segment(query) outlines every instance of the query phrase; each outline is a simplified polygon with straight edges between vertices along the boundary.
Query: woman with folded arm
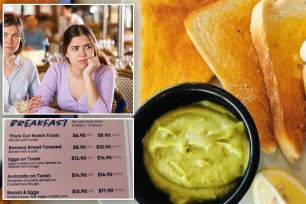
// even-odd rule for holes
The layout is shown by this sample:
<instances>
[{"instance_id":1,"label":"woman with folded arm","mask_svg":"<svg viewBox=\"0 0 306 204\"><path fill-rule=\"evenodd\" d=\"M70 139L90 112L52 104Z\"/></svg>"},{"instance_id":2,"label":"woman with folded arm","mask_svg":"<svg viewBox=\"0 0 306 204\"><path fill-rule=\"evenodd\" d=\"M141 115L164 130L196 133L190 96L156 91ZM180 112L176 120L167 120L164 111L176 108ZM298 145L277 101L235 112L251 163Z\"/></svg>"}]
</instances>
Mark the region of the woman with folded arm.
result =
<instances>
[{"instance_id":1,"label":"woman with folded arm","mask_svg":"<svg viewBox=\"0 0 306 204\"><path fill-rule=\"evenodd\" d=\"M65 32L63 36L63 53L67 60L63 62L56 62L52 64L46 73L36 94L41 96L44 103L38 110L39 113L111 113L113 99L114 95L115 81L116 74L114 69L104 53L99 50L97 41L92 31L86 25L71 25ZM56 97L58 105L61 109L56 109L48 106L52 101L54 96Z\"/></svg>"},{"instance_id":2,"label":"woman with folded arm","mask_svg":"<svg viewBox=\"0 0 306 204\"><path fill-rule=\"evenodd\" d=\"M11 14L4 14L4 30L3 41L4 63L4 74L3 78L4 84L4 113L18 113L14 105L14 95L18 93L28 93L30 98L27 107L23 113L32 113L36 112L35 108L39 107L42 102L41 100L37 100L41 97L34 95L40 83L37 69L33 62L28 59L24 58L20 55L24 44L24 39L21 22L19 18Z\"/></svg>"}]
</instances>

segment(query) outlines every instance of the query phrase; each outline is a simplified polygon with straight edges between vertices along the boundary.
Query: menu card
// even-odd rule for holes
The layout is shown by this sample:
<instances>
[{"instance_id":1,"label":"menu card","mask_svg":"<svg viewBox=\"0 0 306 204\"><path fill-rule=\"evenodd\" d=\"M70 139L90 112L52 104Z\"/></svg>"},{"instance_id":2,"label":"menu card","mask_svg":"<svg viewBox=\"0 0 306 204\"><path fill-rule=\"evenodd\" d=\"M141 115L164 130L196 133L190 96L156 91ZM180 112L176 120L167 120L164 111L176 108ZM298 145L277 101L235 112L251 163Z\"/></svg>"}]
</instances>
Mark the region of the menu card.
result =
<instances>
[{"instance_id":1,"label":"menu card","mask_svg":"<svg viewBox=\"0 0 306 204\"><path fill-rule=\"evenodd\" d=\"M130 152L127 125L127 121L111 119L108 120L82 119L11 119L4 121L4 132L3 183L3 189L4 199L72 199L76 198L93 199L132 199L132 190L131 186L132 176L130 160Z\"/></svg>"}]
</instances>

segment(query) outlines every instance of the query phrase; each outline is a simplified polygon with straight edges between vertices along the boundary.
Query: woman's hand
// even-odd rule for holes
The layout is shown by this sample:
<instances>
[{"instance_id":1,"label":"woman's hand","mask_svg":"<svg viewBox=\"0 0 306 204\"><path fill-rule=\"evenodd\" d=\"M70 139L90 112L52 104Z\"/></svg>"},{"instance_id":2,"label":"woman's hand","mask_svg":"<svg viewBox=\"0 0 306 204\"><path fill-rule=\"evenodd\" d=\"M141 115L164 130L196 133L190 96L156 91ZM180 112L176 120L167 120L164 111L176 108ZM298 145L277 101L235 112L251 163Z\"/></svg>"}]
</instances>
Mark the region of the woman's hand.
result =
<instances>
[{"instance_id":1,"label":"woman's hand","mask_svg":"<svg viewBox=\"0 0 306 204\"><path fill-rule=\"evenodd\" d=\"M96 56L93 57L89 59L88 58L88 63L87 67L83 70L83 76L86 77L91 77L91 76L96 69L100 66L100 63L98 57L94 57Z\"/></svg>"},{"instance_id":2,"label":"woman's hand","mask_svg":"<svg viewBox=\"0 0 306 204\"><path fill-rule=\"evenodd\" d=\"M83 70L83 79L86 97L87 99L87 104L90 109L93 108L93 107L99 96L99 94L95 85L91 77L91 76L93 73L100 65L99 59L97 57L93 57L89 59L88 58L88 63L87 67Z\"/></svg>"},{"instance_id":3,"label":"woman's hand","mask_svg":"<svg viewBox=\"0 0 306 204\"><path fill-rule=\"evenodd\" d=\"M40 108L41 106L44 102L41 100L38 99L42 97L40 96L33 96L29 101L27 107L23 113L34 113L38 111L33 108Z\"/></svg>"}]
</instances>

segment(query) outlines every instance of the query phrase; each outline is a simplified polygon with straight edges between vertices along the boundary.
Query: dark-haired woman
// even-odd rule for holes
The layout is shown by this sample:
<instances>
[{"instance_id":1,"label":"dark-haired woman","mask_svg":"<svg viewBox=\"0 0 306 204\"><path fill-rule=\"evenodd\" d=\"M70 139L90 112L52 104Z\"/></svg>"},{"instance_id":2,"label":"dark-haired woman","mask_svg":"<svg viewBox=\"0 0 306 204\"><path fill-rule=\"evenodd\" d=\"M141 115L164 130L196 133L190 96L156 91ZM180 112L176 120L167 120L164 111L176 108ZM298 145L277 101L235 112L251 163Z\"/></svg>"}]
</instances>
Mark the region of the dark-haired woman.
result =
<instances>
[{"instance_id":1,"label":"dark-haired woman","mask_svg":"<svg viewBox=\"0 0 306 204\"><path fill-rule=\"evenodd\" d=\"M115 79L116 75L115 70L104 54L99 50L96 38L90 29L84 25L71 25L65 32L63 38L63 53L68 61L64 62L59 62L53 63L46 73L42 82L36 94L42 96L42 100L45 102L38 112L43 113L63 113L67 112L74 113L110 113L112 109L113 95L114 97ZM54 96L56 96L60 110L49 107L50 104Z\"/></svg>"},{"instance_id":2,"label":"dark-haired woman","mask_svg":"<svg viewBox=\"0 0 306 204\"><path fill-rule=\"evenodd\" d=\"M4 78L3 76L4 84L4 112L9 113L18 113L14 105L14 98L15 94L20 93L28 93L29 97L31 98L28 104L26 110L22 113L32 113L37 111L34 108L40 107L40 103L43 101L37 100L40 96L34 96L35 93L40 84L38 72L36 67L33 62L28 59L24 58L20 55L24 44L24 39L21 22L19 18L13 15L9 14L4 14L4 31L3 39L4 65Z\"/></svg>"}]
</instances>

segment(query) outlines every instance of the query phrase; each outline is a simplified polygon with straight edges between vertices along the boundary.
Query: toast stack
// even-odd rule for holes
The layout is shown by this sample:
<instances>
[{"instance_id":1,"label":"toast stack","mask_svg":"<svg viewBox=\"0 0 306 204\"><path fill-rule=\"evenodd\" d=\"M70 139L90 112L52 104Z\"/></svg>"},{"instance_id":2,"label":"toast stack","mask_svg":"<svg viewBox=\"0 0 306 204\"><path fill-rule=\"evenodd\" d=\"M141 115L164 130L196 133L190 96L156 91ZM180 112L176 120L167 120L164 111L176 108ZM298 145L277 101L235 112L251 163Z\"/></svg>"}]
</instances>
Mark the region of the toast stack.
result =
<instances>
[{"instance_id":1,"label":"toast stack","mask_svg":"<svg viewBox=\"0 0 306 204\"><path fill-rule=\"evenodd\" d=\"M303 68L303 64L299 54L300 47L306 38L306 0L300 0L296 1L292 0L263 0L254 8L251 21L251 30L253 42L256 48L263 72L269 98L270 98L273 122L276 138L283 153L290 162L293 162L300 157L305 139L305 127L306 123L305 110L305 92L302 79Z\"/></svg>"},{"instance_id":2,"label":"toast stack","mask_svg":"<svg viewBox=\"0 0 306 204\"><path fill-rule=\"evenodd\" d=\"M141 88L140 92L141 102L143 102L153 95L165 88L179 83L188 82L208 82L213 76L213 74L192 43L187 34L184 27L184 20L189 13L201 7L216 1L217 0L188 0L184 1L172 0L159 1L153 0L141 0L142 32L142 50L141 81Z\"/></svg>"},{"instance_id":3,"label":"toast stack","mask_svg":"<svg viewBox=\"0 0 306 204\"><path fill-rule=\"evenodd\" d=\"M220 81L223 87L239 99L246 107L254 119L259 135L261 149L266 152L270 153L276 150L277 144L273 130L271 113L269 100L265 86L263 75L257 55L251 39L250 26L250 21L253 7L258 3L258 0L223 0L202 8L190 14L185 21L185 25L188 35L203 58Z\"/></svg>"}]
</instances>

